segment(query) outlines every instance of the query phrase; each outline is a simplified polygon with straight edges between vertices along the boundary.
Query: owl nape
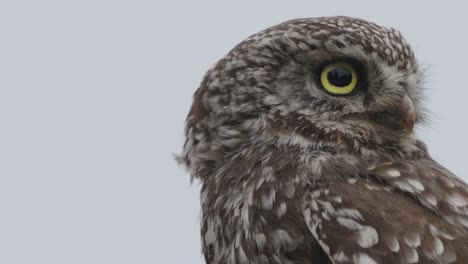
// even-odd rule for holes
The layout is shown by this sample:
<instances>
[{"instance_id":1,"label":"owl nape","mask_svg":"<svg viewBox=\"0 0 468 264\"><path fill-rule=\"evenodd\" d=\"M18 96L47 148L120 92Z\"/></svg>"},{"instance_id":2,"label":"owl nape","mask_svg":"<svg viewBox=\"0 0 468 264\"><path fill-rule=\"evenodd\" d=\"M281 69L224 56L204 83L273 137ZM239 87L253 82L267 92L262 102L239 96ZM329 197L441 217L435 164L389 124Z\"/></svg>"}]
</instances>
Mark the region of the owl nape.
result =
<instances>
[{"instance_id":1,"label":"owl nape","mask_svg":"<svg viewBox=\"0 0 468 264\"><path fill-rule=\"evenodd\" d=\"M423 73L410 46L398 31L359 19L347 17L322 17L292 20L267 29L244 40L209 70L195 94L193 104L186 120L186 139L183 152L178 159L201 184L201 229L202 249L206 263L284 263L288 264L319 263L468 263L468 185L431 158L424 143L416 138L412 128L425 118L422 95Z\"/></svg>"}]
</instances>

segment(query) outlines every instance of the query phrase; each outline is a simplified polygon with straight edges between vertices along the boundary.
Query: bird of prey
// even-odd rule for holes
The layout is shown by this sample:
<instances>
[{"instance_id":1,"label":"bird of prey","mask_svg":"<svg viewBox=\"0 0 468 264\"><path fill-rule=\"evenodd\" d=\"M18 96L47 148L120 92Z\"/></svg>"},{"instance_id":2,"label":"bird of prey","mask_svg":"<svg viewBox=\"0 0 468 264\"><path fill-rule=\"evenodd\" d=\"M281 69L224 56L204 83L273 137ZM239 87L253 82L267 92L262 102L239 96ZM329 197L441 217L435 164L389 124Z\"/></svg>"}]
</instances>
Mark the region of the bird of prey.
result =
<instances>
[{"instance_id":1,"label":"bird of prey","mask_svg":"<svg viewBox=\"0 0 468 264\"><path fill-rule=\"evenodd\" d=\"M340 16L291 20L264 30L241 42L207 72L194 96L193 104L186 120L186 141L179 160L201 184L201 239L206 263L246 264L251 263L301 264L348 263L363 264L386 263L468 263L468 185L431 158L424 143L416 138L412 126L425 120L423 101L423 71L410 46L397 30L383 27L361 19Z\"/></svg>"}]
</instances>

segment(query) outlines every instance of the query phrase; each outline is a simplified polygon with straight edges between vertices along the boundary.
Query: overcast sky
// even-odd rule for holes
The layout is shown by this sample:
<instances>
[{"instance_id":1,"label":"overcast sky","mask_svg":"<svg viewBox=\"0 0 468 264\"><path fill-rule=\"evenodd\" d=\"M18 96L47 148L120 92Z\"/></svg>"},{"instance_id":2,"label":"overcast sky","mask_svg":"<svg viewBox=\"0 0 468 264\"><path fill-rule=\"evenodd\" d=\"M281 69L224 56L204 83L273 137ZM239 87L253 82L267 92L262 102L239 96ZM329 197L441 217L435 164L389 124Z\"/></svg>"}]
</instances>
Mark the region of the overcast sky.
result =
<instances>
[{"instance_id":1,"label":"overcast sky","mask_svg":"<svg viewBox=\"0 0 468 264\"><path fill-rule=\"evenodd\" d=\"M172 154L180 151L183 140L183 125L193 94L206 70L241 40L260 30L292 18L337 15L356 16L401 30L413 47L421 62L428 66L428 107L434 113L430 127L419 128L418 133L428 144L433 157L465 180L468 176L466 148L468 144L467 104L468 74L468 1L265 1L166 1L116 0L44 1L2 0L0 4L0 263L10 264L137 263L202 263L199 241L199 215L198 186L190 186L189 177L173 160Z\"/></svg>"}]
</instances>

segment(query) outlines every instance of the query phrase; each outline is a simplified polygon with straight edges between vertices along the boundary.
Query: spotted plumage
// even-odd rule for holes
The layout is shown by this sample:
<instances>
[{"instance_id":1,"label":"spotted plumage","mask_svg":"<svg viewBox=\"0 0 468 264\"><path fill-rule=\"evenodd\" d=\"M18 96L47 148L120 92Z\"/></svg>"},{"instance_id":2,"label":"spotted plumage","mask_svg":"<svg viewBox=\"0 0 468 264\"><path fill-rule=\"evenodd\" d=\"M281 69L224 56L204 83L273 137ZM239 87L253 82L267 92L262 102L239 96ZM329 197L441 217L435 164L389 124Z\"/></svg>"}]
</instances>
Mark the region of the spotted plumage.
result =
<instances>
[{"instance_id":1,"label":"spotted plumage","mask_svg":"<svg viewBox=\"0 0 468 264\"><path fill-rule=\"evenodd\" d=\"M424 121L422 71L411 49L399 32L359 19L344 17L324 17L288 21L251 36L237 46L208 71L194 97L194 101L186 122L186 142L179 161L185 164L193 177L201 181L202 228L202 245L206 263L297 263L354 263L358 264L391 263L468 263L468 186L430 157L424 143L418 140L413 133L413 124Z\"/></svg>"}]
</instances>

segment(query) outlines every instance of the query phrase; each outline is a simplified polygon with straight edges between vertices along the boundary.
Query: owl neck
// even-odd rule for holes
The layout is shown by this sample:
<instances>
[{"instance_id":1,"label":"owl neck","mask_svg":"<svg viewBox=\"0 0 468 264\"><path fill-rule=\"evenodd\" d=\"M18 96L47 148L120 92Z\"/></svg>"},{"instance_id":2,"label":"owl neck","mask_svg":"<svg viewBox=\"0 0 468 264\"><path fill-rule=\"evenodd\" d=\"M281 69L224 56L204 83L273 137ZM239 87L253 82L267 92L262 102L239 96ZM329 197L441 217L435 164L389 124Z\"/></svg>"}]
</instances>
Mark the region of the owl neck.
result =
<instances>
[{"instance_id":1,"label":"owl neck","mask_svg":"<svg viewBox=\"0 0 468 264\"><path fill-rule=\"evenodd\" d=\"M416 159L429 157L425 144L418 140L412 135L387 134L369 129L363 131L357 128L351 129L344 127L330 128L330 126L324 127L319 124L303 119L284 118L278 119L269 119L259 118L240 124L218 125L209 129L201 129L194 127L188 130L188 139L184 147L184 152L178 159L181 163L186 165L192 172L192 176L199 178L219 173L219 168L225 168L226 162L234 159L249 164L265 158L273 153L278 162L284 162L289 163L299 157L312 160L323 155L330 157L351 156L365 161L384 156L393 159Z\"/></svg>"},{"instance_id":2,"label":"owl neck","mask_svg":"<svg viewBox=\"0 0 468 264\"><path fill-rule=\"evenodd\" d=\"M383 155L392 157L396 159L412 159L424 157L428 157L427 150L425 144L414 138L405 137L397 141L374 141L370 139L367 141L347 138L341 134L341 137L331 139L329 138L318 138L312 135L304 135L294 132L287 134L282 133L264 138L270 138L264 142L269 145L274 145L279 148L291 147L299 149L302 151L307 150L313 152L318 152L334 154L350 154L359 156L365 159ZM256 144L257 146L262 144Z\"/></svg>"},{"instance_id":3,"label":"owl neck","mask_svg":"<svg viewBox=\"0 0 468 264\"><path fill-rule=\"evenodd\" d=\"M263 123L265 126L261 131L257 140L266 144L273 144L280 147L293 146L318 151L341 154L352 154L366 158L375 156L384 155L400 158L410 159L428 156L426 145L415 137L414 134L406 134L399 131L394 131L379 127L374 127L371 125L366 125L346 124L328 121L317 122L301 117L288 116L287 118L280 118L270 119Z\"/></svg>"}]
</instances>

